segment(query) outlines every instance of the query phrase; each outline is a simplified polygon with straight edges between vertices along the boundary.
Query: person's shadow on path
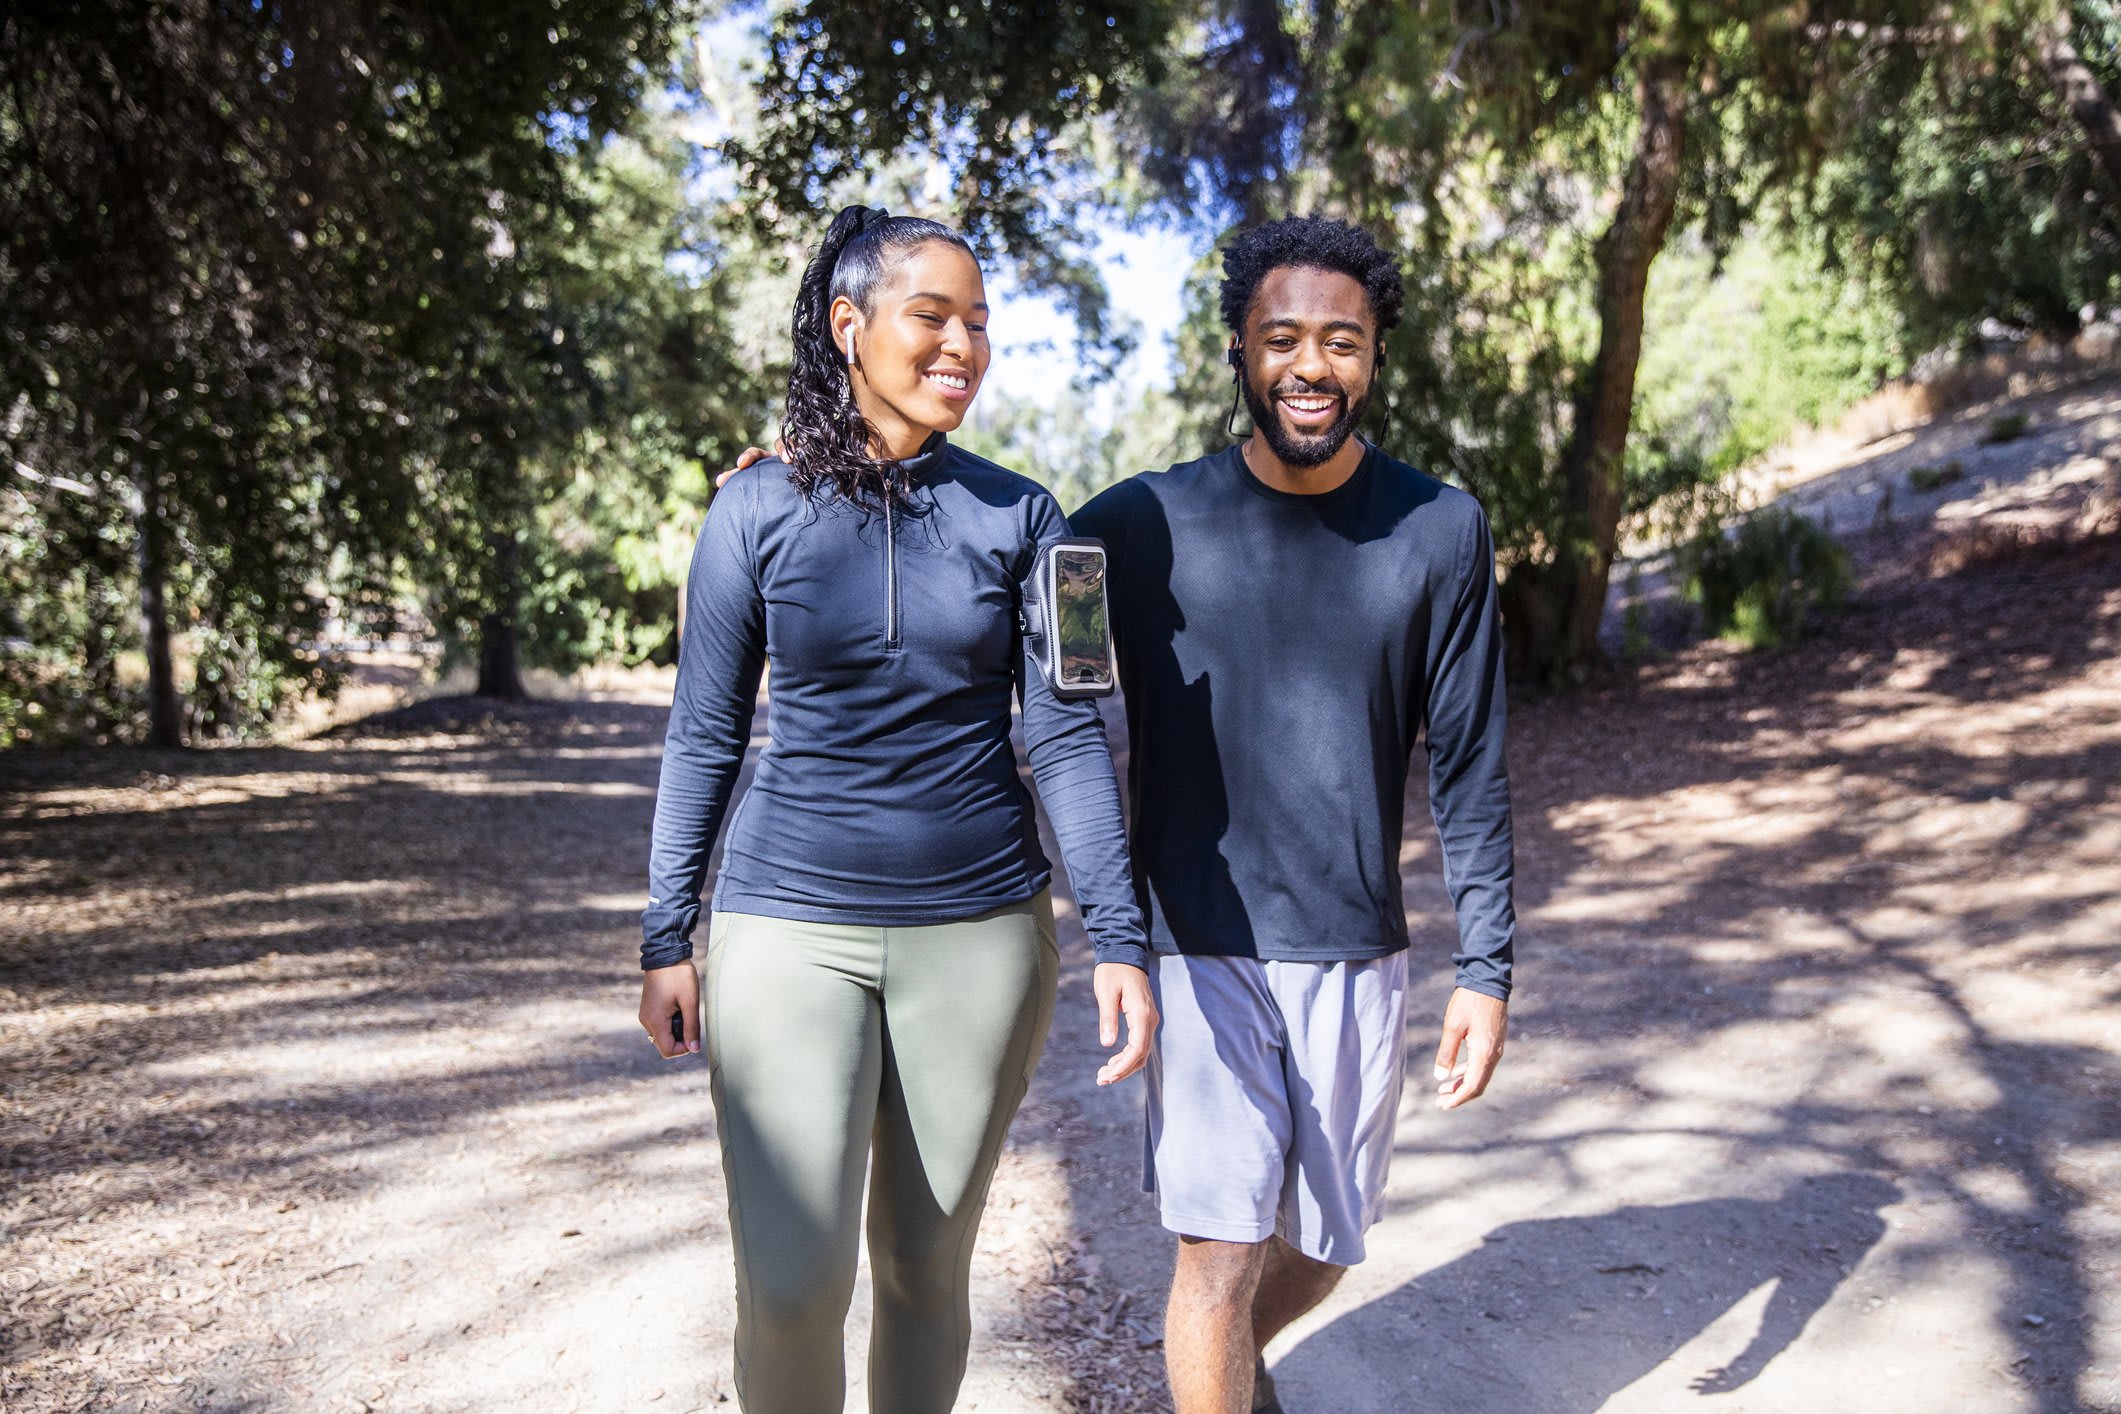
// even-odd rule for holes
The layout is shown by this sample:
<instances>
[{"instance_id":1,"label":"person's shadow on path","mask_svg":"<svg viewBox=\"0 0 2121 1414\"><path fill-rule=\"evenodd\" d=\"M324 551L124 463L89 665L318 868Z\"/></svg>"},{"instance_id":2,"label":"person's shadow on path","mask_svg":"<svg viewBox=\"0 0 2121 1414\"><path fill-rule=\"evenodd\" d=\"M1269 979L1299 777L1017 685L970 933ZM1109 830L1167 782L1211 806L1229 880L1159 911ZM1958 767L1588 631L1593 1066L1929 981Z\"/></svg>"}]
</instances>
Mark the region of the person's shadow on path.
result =
<instances>
[{"instance_id":1,"label":"person's shadow on path","mask_svg":"<svg viewBox=\"0 0 2121 1414\"><path fill-rule=\"evenodd\" d=\"M1288 1408L1358 1411L1468 1410L1534 1414L1591 1411L1651 1370L1764 1283L1776 1283L1756 1334L1728 1366L1700 1372L1692 1386L1705 1395L1746 1385L1795 1340L1886 1229L1879 1210L1901 1197L1895 1185L1873 1176L1843 1174L1803 1179L1777 1200L1725 1198L1661 1207L1629 1207L1604 1215L1513 1223L1490 1233L1480 1249L1419 1277L1309 1335L1274 1364L1275 1382Z\"/></svg>"}]
</instances>

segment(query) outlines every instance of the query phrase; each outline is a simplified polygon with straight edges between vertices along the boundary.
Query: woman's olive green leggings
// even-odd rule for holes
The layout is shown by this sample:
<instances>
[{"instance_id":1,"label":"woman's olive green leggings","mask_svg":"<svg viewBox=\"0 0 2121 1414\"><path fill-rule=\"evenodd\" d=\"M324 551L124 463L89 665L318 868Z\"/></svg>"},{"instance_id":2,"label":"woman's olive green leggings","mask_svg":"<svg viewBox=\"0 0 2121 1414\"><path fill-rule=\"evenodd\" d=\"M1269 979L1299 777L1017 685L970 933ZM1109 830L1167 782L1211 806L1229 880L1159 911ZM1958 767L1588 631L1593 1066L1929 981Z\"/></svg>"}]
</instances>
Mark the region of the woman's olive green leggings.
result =
<instances>
[{"instance_id":1,"label":"woman's olive green leggings","mask_svg":"<svg viewBox=\"0 0 2121 1414\"><path fill-rule=\"evenodd\" d=\"M741 1406L752 1414L841 1414L844 1398L843 1326L854 1284L864 1170L870 1168L868 1235L875 1301L868 1384L871 1410L881 1414L946 1414L964 1376L969 1338L969 1268L974 1236L1002 1142L1044 1045L1058 964L1050 897L1041 896L962 923L885 928L799 922L742 914L715 914L706 962L704 1029L731 1215L737 1273L736 1383Z\"/></svg>"}]
</instances>

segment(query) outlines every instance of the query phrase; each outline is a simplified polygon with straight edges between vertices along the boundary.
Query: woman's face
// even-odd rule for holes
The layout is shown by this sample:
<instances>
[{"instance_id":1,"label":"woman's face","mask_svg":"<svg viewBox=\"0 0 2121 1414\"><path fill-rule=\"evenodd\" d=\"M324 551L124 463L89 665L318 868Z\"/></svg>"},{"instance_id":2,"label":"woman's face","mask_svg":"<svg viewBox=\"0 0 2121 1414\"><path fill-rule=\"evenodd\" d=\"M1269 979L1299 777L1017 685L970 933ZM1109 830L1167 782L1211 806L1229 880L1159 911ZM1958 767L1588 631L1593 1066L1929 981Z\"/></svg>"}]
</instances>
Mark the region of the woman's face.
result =
<instances>
[{"instance_id":1,"label":"woman's face","mask_svg":"<svg viewBox=\"0 0 2121 1414\"><path fill-rule=\"evenodd\" d=\"M882 439L881 454L898 459L914 454L933 431L953 432L962 422L990 361L983 279L977 262L962 248L944 241L931 241L899 255L872 295L872 308L866 315L844 296L834 301L830 315L836 342L854 361L848 372L858 406Z\"/></svg>"}]
</instances>

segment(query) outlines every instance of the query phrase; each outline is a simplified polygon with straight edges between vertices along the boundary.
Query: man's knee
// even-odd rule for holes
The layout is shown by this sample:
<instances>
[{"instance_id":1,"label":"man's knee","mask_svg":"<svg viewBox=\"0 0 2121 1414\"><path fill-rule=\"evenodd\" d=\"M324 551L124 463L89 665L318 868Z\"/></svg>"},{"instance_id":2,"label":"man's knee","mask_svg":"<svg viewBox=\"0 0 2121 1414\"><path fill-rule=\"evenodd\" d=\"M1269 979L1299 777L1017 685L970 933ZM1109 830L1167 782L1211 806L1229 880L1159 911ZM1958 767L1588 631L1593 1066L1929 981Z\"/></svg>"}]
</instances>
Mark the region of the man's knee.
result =
<instances>
[{"instance_id":1,"label":"man's knee","mask_svg":"<svg viewBox=\"0 0 2121 1414\"><path fill-rule=\"evenodd\" d=\"M1268 1242L1244 1243L1181 1236L1174 1286L1184 1286L1194 1297L1215 1305L1249 1303L1258 1286L1268 1251Z\"/></svg>"}]
</instances>

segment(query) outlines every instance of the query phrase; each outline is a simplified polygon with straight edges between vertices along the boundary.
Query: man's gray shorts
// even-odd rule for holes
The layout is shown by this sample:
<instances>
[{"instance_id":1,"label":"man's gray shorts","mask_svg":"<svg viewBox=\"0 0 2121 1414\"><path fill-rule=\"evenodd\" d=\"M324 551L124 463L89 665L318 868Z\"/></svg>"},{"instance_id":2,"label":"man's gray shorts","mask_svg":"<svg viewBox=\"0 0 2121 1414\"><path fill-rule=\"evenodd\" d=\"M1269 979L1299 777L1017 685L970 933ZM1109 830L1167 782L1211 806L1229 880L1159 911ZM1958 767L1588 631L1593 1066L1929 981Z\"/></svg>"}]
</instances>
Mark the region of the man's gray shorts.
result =
<instances>
[{"instance_id":1,"label":"man's gray shorts","mask_svg":"<svg viewBox=\"0 0 2121 1414\"><path fill-rule=\"evenodd\" d=\"M1378 959L1321 963L1159 954L1151 973L1162 1018L1147 1063L1147 1130L1144 1189L1158 1196L1163 1226L1184 1236L1252 1243L1276 1234L1315 1260L1350 1266L1363 1260L1365 1232L1379 1216L1402 1091L1407 953Z\"/></svg>"}]
</instances>

